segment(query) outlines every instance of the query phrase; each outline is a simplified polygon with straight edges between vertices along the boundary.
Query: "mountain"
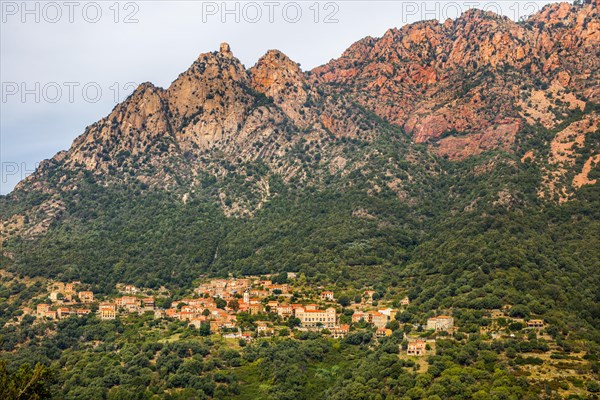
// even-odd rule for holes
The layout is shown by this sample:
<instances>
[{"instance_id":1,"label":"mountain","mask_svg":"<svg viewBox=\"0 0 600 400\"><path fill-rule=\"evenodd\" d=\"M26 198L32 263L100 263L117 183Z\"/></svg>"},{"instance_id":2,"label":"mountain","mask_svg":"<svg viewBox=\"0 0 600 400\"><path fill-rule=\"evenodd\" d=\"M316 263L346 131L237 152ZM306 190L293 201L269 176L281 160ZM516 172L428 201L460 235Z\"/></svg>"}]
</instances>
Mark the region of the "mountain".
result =
<instances>
[{"instance_id":1,"label":"mountain","mask_svg":"<svg viewBox=\"0 0 600 400\"><path fill-rule=\"evenodd\" d=\"M318 81L348 93L350 97L387 120L401 127L419 143L430 143L436 154L453 159L461 159L498 147L508 150L515 144L516 135L525 124L540 124L549 129L561 123L575 110L583 110L587 101L598 103L598 44L600 36L598 9L591 5L584 7L561 3L547 6L539 13L520 23L475 9L470 10L454 21L426 21L388 30L382 38L367 37L352 45L340 58L312 71Z\"/></svg>"},{"instance_id":2,"label":"mountain","mask_svg":"<svg viewBox=\"0 0 600 400\"><path fill-rule=\"evenodd\" d=\"M598 177L600 108L598 86L600 26L597 5L552 4L519 24L486 11L470 10L453 21L426 21L387 31L382 38L366 38L352 45L340 58L307 72L281 52L271 50L247 69L224 43L218 52L204 53L165 90L145 82L103 119L85 129L70 148L45 161L9 195L1 197L3 268L29 276L41 275L62 280L78 279L94 285L95 291L110 292L116 282L132 282L141 286L187 288L200 274L255 274L297 270L313 280L383 285L391 278L405 282L417 304L429 309L455 305L477 308L492 297L513 304L541 301L546 310L576 310L563 320L572 326L591 326L598 321L598 273Z\"/></svg>"},{"instance_id":3,"label":"mountain","mask_svg":"<svg viewBox=\"0 0 600 400\"><path fill-rule=\"evenodd\" d=\"M85 177L104 183L136 184L179 193L187 199L199 187L218 179L226 187L219 187L217 194L227 215L247 215L262 204L269 195L268 184L264 176L248 173L249 164L258 163L287 182L293 180L316 183L322 177L314 171L325 170L346 175L363 164L357 160L353 165L343 153L348 143L370 143L389 127L382 121L374 121L371 114L342 97L322 90L310 81L297 65L281 52L271 50L248 71L233 55L227 44L223 44L219 52L201 54L189 69L183 73L165 90L148 83L141 85L106 117L89 127L74 142L71 148L42 163L37 171L18 185L10 197L16 199L36 193L46 196L35 209L46 215L35 224L21 224L23 214L14 214L5 226L26 227L25 236L46 231L53 215L61 213L65 203L61 194L77 191ZM244 175L249 197L228 192L227 181L233 174ZM406 148L413 146L401 135ZM431 163L426 159L421 164Z\"/></svg>"}]
</instances>

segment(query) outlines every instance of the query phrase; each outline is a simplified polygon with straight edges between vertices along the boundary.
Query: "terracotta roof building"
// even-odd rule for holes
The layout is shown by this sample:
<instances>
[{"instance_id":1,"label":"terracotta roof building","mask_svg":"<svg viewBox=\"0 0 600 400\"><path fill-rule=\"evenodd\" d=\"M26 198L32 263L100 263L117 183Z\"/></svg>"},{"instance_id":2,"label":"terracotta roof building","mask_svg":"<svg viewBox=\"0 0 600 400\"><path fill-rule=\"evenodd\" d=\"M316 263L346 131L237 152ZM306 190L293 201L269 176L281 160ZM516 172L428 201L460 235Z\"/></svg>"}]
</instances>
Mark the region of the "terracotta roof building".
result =
<instances>
[{"instance_id":1,"label":"terracotta roof building","mask_svg":"<svg viewBox=\"0 0 600 400\"><path fill-rule=\"evenodd\" d=\"M295 315L301 322L302 327L311 328L319 327L326 328L335 328L337 319L336 316L336 312L335 308L331 307L325 310L311 309L306 309L301 307L295 310Z\"/></svg>"},{"instance_id":2,"label":"terracotta roof building","mask_svg":"<svg viewBox=\"0 0 600 400\"><path fill-rule=\"evenodd\" d=\"M408 343L407 351L407 355L412 356L420 356L424 354L425 354L426 348L426 342L422 340L416 340Z\"/></svg>"},{"instance_id":3,"label":"terracotta roof building","mask_svg":"<svg viewBox=\"0 0 600 400\"><path fill-rule=\"evenodd\" d=\"M328 301L334 301L334 292L332 291L323 291L320 296L321 300Z\"/></svg>"}]
</instances>

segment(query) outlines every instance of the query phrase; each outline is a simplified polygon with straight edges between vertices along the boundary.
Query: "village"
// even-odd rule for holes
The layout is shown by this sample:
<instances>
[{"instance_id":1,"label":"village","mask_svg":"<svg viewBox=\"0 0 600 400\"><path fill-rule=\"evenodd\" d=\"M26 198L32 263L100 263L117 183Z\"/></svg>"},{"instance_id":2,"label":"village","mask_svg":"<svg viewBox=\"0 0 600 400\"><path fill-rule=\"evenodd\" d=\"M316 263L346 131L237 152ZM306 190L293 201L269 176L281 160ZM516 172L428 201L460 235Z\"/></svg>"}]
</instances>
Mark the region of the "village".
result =
<instances>
[{"instance_id":1,"label":"village","mask_svg":"<svg viewBox=\"0 0 600 400\"><path fill-rule=\"evenodd\" d=\"M294 332L316 332L340 340L357 331L371 331L375 338L391 337L394 326L399 327L397 316L412 303L407 295L395 302L385 301L379 298L374 290L366 288L360 297L338 299L335 292L318 287L309 289L295 285L295 274L289 273L285 283L277 283L267 277L252 276L240 278L207 279L198 285L189 296L173 301L166 307L158 307L156 299L164 299L166 293L137 287L130 284L118 284L116 288L120 296L100 296L87 289L85 284L77 281L66 283L50 281L47 288L47 297L37 304L34 309L23 306L21 318L26 315L34 316L37 322L49 321L81 316L92 313L102 320L113 320L126 316L151 314L155 320L174 320L181 321L208 334L219 334L226 338L250 341L260 337L287 336L294 337ZM449 312L440 313L428 318L421 324L411 324L408 335L404 333L403 353L408 356L423 356L431 353L435 348L436 336L450 337L459 330ZM503 328L512 323L520 323L525 329L538 330L544 329L544 321L537 319L526 320L508 317L509 305L501 309L488 311L492 324L482 329L494 337L511 334Z\"/></svg>"}]
</instances>

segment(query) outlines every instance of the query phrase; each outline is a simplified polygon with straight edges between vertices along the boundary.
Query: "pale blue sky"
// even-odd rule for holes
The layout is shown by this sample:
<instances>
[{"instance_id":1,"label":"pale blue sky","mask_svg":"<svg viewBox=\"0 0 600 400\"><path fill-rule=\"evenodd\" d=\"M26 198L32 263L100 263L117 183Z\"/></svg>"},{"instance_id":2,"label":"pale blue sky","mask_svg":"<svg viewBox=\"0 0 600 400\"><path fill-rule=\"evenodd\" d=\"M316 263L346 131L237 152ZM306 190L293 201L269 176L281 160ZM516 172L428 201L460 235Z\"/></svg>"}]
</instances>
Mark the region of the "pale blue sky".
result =
<instances>
[{"instance_id":1,"label":"pale blue sky","mask_svg":"<svg viewBox=\"0 0 600 400\"><path fill-rule=\"evenodd\" d=\"M132 84L150 81L165 88L203 52L217 50L221 41L230 43L233 53L249 68L269 49L279 49L308 70L338 56L354 42L366 36L381 36L387 29L423 19L438 19L455 18L459 11L465 11L476 3L478 8L500 11L510 18L526 15L542 7L547 1L447 1L443 2L373 1L285 1L227 2L225 13L223 2L181 1L122 1L114 8L115 1L77 1L72 6L64 2L28 1L26 11L20 1L1 0L0 4L2 12L0 31L0 79L2 83L0 118L0 155L2 162L0 194L9 193L16 183L41 160L52 157L58 151L68 149L71 143L86 127L108 114L118 101L122 101L134 89Z\"/></svg>"}]
</instances>

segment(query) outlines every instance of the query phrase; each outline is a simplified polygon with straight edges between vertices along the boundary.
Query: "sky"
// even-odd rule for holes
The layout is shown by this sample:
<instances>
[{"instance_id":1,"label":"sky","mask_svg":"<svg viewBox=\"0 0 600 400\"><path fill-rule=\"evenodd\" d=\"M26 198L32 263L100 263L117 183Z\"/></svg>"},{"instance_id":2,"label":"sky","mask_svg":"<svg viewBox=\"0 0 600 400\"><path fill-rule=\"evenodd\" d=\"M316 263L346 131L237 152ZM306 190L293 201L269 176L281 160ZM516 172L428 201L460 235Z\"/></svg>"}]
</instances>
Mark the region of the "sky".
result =
<instances>
[{"instance_id":1,"label":"sky","mask_svg":"<svg viewBox=\"0 0 600 400\"><path fill-rule=\"evenodd\" d=\"M201 1L197 0L95 1L14 1L0 0L1 21L0 28L0 151L1 165L0 194L8 194L17 183L36 168L39 162L69 148L72 142L86 127L105 116L131 93L138 84L148 81L165 88L203 52L218 50L220 42L228 42L234 54L249 68L269 49L279 49L307 70L340 56L348 46L366 36L381 37L388 29L425 19L452 20L471 7L497 12L516 21L542 8L548 1L394 1L365 1L357 0L335 1Z\"/></svg>"}]
</instances>

